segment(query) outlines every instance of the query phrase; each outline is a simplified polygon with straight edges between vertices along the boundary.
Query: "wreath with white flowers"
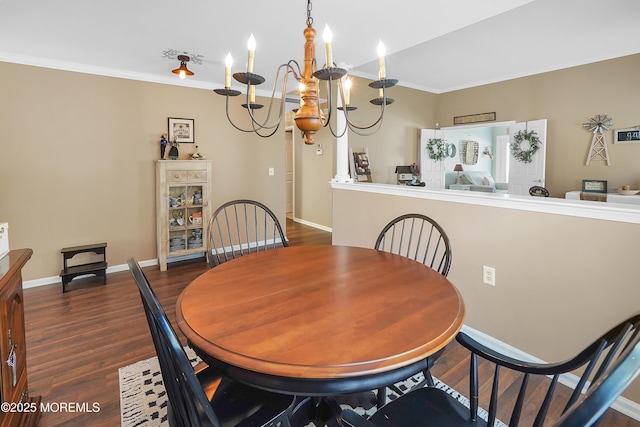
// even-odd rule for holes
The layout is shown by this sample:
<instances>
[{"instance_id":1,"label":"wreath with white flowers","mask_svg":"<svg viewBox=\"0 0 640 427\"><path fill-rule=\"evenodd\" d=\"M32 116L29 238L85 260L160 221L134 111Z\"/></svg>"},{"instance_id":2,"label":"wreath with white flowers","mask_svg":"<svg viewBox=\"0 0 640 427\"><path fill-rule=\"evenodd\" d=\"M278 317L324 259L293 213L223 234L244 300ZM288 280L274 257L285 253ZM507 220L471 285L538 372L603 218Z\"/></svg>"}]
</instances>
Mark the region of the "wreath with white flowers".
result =
<instances>
[{"instance_id":1,"label":"wreath with white flowers","mask_svg":"<svg viewBox=\"0 0 640 427\"><path fill-rule=\"evenodd\" d=\"M426 147L429 156L432 160L437 161L441 161L445 159L448 155L448 151L446 145L445 140L440 138L430 138L427 142Z\"/></svg>"},{"instance_id":2,"label":"wreath with white flowers","mask_svg":"<svg viewBox=\"0 0 640 427\"><path fill-rule=\"evenodd\" d=\"M535 131L519 131L514 136L514 141L510 146L513 157L517 160L524 163L531 163L533 155L536 153L542 144ZM527 150L522 150L521 143L528 140L529 146Z\"/></svg>"}]
</instances>

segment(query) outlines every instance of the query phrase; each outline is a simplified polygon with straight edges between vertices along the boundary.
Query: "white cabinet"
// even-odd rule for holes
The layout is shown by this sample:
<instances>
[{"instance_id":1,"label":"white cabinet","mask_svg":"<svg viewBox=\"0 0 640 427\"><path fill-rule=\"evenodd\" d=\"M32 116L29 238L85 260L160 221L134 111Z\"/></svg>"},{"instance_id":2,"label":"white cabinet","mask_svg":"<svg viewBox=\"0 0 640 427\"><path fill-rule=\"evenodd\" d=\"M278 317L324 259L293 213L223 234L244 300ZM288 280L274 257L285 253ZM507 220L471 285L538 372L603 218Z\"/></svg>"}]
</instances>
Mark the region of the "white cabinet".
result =
<instances>
[{"instance_id":1,"label":"white cabinet","mask_svg":"<svg viewBox=\"0 0 640 427\"><path fill-rule=\"evenodd\" d=\"M172 259L205 252L208 221L211 215L211 202L212 162L208 160L157 160L156 164L157 252L159 266L161 271L166 271L168 262Z\"/></svg>"}]
</instances>

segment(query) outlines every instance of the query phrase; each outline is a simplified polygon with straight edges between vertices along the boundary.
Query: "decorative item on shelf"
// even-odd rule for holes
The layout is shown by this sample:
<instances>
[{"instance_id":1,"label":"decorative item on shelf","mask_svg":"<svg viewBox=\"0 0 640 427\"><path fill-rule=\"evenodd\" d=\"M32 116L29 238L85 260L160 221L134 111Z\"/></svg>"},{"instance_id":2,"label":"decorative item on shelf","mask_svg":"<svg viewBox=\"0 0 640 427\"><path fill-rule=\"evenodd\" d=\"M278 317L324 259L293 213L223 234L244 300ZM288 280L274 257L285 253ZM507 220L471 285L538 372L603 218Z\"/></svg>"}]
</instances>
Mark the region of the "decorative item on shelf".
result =
<instances>
[{"instance_id":1,"label":"decorative item on shelf","mask_svg":"<svg viewBox=\"0 0 640 427\"><path fill-rule=\"evenodd\" d=\"M593 193L607 193L607 180L582 180L582 192Z\"/></svg>"},{"instance_id":2,"label":"decorative item on shelf","mask_svg":"<svg viewBox=\"0 0 640 427\"><path fill-rule=\"evenodd\" d=\"M444 139L440 138L429 138L427 142L426 147L429 156L432 160L437 161L441 161L445 159L448 155L447 145Z\"/></svg>"},{"instance_id":3,"label":"decorative item on shelf","mask_svg":"<svg viewBox=\"0 0 640 427\"><path fill-rule=\"evenodd\" d=\"M593 133L593 136L586 162L586 165L589 165L591 160L602 160L606 162L607 166L610 166L610 162L607 145L606 143L605 132L609 130L613 124L612 119L606 115L602 114L598 114L589 120L590 121L581 125Z\"/></svg>"},{"instance_id":4,"label":"decorative item on shelf","mask_svg":"<svg viewBox=\"0 0 640 427\"><path fill-rule=\"evenodd\" d=\"M180 146L175 135L172 144L171 142L171 147L169 151L169 158L173 160L177 160L179 156L178 146Z\"/></svg>"},{"instance_id":5,"label":"decorative item on shelf","mask_svg":"<svg viewBox=\"0 0 640 427\"><path fill-rule=\"evenodd\" d=\"M200 160L204 159L204 155L203 157L198 151L198 145L195 145L195 146L196 151L190 155L193 160Z\"/></svg>"},{"instance_id":6,"label":"decorative item on shelf","mask_svg":"<svg viewBox=\"0 0 640 427\"><path fill-rule=\"evenodd\" d=\"M541 142L534 130L529 131L525 130L520 130L514 136L514 142L510 144L511 153L516 160L525 163L531 163L535 154L540 149ZM529 146L523 149L523 143Z\"/></svg>"},{"instance_id":7,"label":"decorative item on shelf","mask_svg":"<svg viewBox=\"0 0 640 427\"><path fill-rule=\"evenodd\" d=\"M189 223L192 224L197 225L202 224L202 213L201 211L199 212L193 212L189 217Z\"/></svg>"},{"instance_id":8,"label":"decorative item on shelf","mask_svg":"<svg viewBox=\"0 0 640 427\"><path fill-rule=\"evenodd\" d=\"M378 46L379 79L368 84L372 88L378 90L378 97L371 100L372 104L380 106L380 114L370 125L364 126L357 125L349 119L349 112L358 108L350 104L350 91L348 87L347 70L336 66L333 60L331 42L332 37L330 29L326 25L324 31L325 53L325 67L317 70L318 62L315 57L315 46L314 39L317 31L313 28L312 1L307 0L307 27L304 31L305 43L303 68L293 59L278 67L266 117L263 122L255 116L255 111L265 106L255 102L255 87L265 82L265 78L253 72L255 47L255 40L252 34L248 44L248 59L246 72L233 73L234 80L246 86L246 102L242 105L247 111L252 126L244 130L232 121L229 111L229 97L240 95L240 91L231 88L231 78L232 59L229 52L225 60L225 88L213 90L218 94L226 97L226 115L232 126L241 131L253 132L262 137L270 137L276 133L281 123L284 112L285 96L280 97L279 113L273 122L269 122L276 92L276 87L280 72L284 69L281 93L287 93L287 81L290 73L299 82L300 92L300 106L295 113L294 122L303 135L305 144L313 145L315 134L323 127L328 127L335 138L343 136L348 129L361 136L368 136L378 131L382 123L386 106L395 101L386 95L386 90L396 85L398 80L386 78L385 51L381 41ZM319 81L326 81L327 117L319 103ZM335 107L344 113L343 120L338 120L338 129L333 130L331 116ZM335 81L337 88L332 87Z\"/></svg>"},{"instance_id":9,"label":"decorative item on shelf","mask_svg":"<svg viewBox=\"0 0 640 427\"><path fill-rule=\"evenodd\" d=\"M460 178L460 172L462 172L464 170L462 165L460 164L456 164L453 170L456 172L458 172L458 176L456 182L458 182Z\"/></svg>"},{"instance_id":10,"label":"decorative item on shelf","mask_svg":"<svg viewBox=\"0 0 640 427\"><path fill-rule=\"evenodd\" d=\"M194 192L193 199L193 204L198 205L202 205L203 203L202 192L201 190L197 190Z\"/></svg>"},{"instance_id":11,"label":"decorative item on shelf","mask_svg":"<svg viewBox=\"0 0 640 427\"><path fill-rule=\"evenodd\" d=\"M166 133L161 135L160 144L160 157L161 161L163 158L164 160L166 147L168 143L167 137L167 135Z\"/></svg>"},{"instance_id":12,"label":"decorative item on shelf","mask_svg":"<svg viewBox=\"0 0 640 427\"><path fill-rule=\"evenodd\" d=\"M631 189L630 185L622 185L620 189L616 189L616 192L622 195L633 195L637 194L640 190L638 189Z\"/></svg>"},{"instance_id":13,"label":"decorative item on shelf","mask_svg":"<svg viewBox=\"0 0 640 427\"><path fill-rule=\"evenodd\" d=\"M493 159L493 155L490 150L489 147L485 147L485 148L482 154L489 157L492 161Z\"/></svg>"}]
</instances>

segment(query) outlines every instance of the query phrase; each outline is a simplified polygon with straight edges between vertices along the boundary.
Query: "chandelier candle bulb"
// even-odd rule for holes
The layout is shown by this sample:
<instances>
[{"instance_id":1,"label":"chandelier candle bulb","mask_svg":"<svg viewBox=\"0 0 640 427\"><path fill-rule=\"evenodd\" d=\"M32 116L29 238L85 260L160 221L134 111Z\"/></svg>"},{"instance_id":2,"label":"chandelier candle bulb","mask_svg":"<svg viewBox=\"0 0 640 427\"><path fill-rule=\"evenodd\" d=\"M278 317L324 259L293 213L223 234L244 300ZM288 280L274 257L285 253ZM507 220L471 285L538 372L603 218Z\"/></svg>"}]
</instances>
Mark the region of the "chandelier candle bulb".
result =
<instances>
[{"instance_id":1,"label":"chandelier candle bulb","mask_svg":"<svg viewBox=\"0 0 640 427\"><path fill-rule=\"evenodd\" d=\"M254 63L254 55L256 46L256 42L254 37L253 34L251 34L247 44L248 48L248 52L247 71L249 73L253 73Z\"/></svg>"},{"instance_id":2,"label":"chandelier candle bulb","mask_svg":"<svg viewBox=\"0 0 640 427\"><path fill-rule=\"evenodd\" d=\"M385 48L381 40L380 39L377 49L379 60L379 77L381 80L386 78L386 72L385 57L386 51L385 53Z\"/></svg>"},{"instance_id":3,"label":"chandelier candle bulb","mask_svg":"<svg viewBox=\"0 0 640 427\"><path fill-rule=\"evenodd\" d=\"M255 87L254 85L250 85L249 88L249 101L251 104L255 103Z\"/></svg>"},{"instance_id":4,"label":"chandelier candle bulb","mask_svg":"<svg viewBox=\"0 0 640 427\"><path fill-rule=\"evenodd\" d=\"M323 37L325 45L326 67L332 67L333 65L332 50L331 46L332 38L332 33L330 29L326 23L323 33Z\"/></svg>"},{"instance_id":5,"label":"chandelier candle bulb","mask_svg":"<svg viewBox=\"0 0 640 427\"><path fill-rule=\"evenodd\" d=\"M230 52L229 52L225 58L225 88L230 88L231 84L231 74L232 62L233 64L232 58Z\"/></svg>"}]
</instances>

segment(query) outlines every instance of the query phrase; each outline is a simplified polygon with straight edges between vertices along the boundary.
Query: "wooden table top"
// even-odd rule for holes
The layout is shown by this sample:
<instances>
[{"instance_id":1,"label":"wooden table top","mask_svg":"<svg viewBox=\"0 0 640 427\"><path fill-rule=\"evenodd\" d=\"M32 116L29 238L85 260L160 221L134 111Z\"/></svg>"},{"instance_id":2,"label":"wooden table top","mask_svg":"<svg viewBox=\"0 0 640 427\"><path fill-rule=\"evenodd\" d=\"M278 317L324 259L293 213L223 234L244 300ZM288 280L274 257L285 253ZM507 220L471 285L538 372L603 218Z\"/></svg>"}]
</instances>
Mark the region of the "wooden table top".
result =
<instances>
[{"instance_id":1,"label":"wooden table top","mask_svg":"<svg viewBox=\"0 0 640 427\"><path fill-rule=\"evenodd\" d=\"M441 349L452 340L464 323L464 303L458 291L447 279L428 267L407 258L371 249L327 245L289 247L249 255L221 264L198 277L184 289L177 302L176 311L178 326L196 348L217 360L236 367L259 373L278 376L320 379L355 377L390 371L424 359Z\"/></svg>"}]
</instances>

